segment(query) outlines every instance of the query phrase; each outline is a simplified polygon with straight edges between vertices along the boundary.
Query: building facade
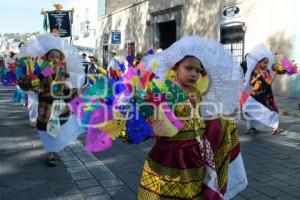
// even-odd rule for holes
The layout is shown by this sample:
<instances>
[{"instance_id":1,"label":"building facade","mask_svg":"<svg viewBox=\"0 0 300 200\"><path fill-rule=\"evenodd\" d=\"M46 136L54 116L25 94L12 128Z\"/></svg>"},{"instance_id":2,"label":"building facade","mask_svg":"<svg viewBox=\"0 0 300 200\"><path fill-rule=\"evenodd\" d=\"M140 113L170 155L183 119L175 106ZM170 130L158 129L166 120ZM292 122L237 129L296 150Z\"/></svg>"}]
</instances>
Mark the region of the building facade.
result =
<instances>
[{"instance_id":1,"label":"building facade","mask_svg":"<svg viewBox=\"0 0 300 200\"><path fill-rule=\"evenodd\" d=\"M80 52L84 52L90 54L94 54L95 52L96 36L96 28L97 18L101 16L100 14L99 16L99 8L101 11L101 6L105 6L101 4L100 5L99 0L89 0L88 2L83 0L74 0L66 7L73 8L74 8L73 22L72 27L72 34L73 44L78 48Z\"/></svg>"},{"instance_id":2,"label":"building facade","mask_svg":"<svg viewBox=\"0 0 300 200\"><path fill-rule=\"evenodd\" d=\"M174 42L182 37L187 35L196 34L208 39L218 40L227 48L231 51L234 56L237 63L243 61L245 53L249 52L255 46L263 42L271 51L275 52L279 50L300 64L300 29L296 21L299 17L300 2L296 0L288 0L284 1L278 0L245 0L241 1L233 0L172 0L168 1L162 0L145 0L141 1L129 2L123 8L115 7L108 5L110 1L106 1L106 8L109 8L104 16L97 19L96 49L96 53L100 61L105 65L110 60L108 51L113 50L117 51L119 55L126 55L130 44L134 44L136 52L143 51L152 48L166 48ZM300 72L296 75L291 76L283 75L277 76L273 87L276 95L298 97L300 97Z\"/></svg>"}]
</instances>

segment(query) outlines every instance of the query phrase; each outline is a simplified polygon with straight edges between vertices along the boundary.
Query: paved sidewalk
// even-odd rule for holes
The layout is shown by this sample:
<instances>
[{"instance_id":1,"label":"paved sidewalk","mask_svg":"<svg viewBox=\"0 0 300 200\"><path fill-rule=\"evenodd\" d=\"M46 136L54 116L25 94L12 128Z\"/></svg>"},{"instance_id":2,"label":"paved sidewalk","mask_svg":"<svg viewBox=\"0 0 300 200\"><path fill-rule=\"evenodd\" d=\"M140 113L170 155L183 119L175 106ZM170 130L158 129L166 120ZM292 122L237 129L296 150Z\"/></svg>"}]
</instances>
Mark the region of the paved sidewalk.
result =
<instances>
[{"instance_id":1,"label":"paved sidewalk","mask_svg":"<svg viewBox=\"0 0 300 200\"><path fill-rule=\"evenodd\" d=\"M53 169L45 166L45 155L41 142L35 130L30 128L26 108L16 105L10 101L13 89L0 88L0 200L27 200L83 200L135 200L137 193L144 160L153 144L152 139L140 145L132 145L124 144L120 141L114 141L113 147L103 152L92 154L85 151L83 146L84 134L63 151L59 153L59 165ZM280 125L286 131L278 136L273 136L268 132L252 135L247 135L243 133L245 129L245 121L238 121L238 129L240 133L241 147L249 183L247 189L233 199L236 200L266 200L270 199L283 200L293 200L300 199L300 158L299 154L300 146L300 119L288 116L281 116Z\"/></svg>"},{"instance_id":2,"label":"paved sidewalk","mask_svg":"<svg viewBox=\"0 0 300 200\"><path fill-rule=\"evenodd\" d=\"M143 144L135 146L123 144L119 141L114 144L114 148L107 151L96 154L97 157L91 153L85 151L83 144L85 135L81 135L81 141L76 140L64 150L58 154L59 158L57 167L52 168L46 167L46 155L36 130L31 128L29 125L27 109L10 101L14 88L5 88L0 86L0 192L0 200L10 200L15 199L30 200L35 199L39 200L46 199L66 199L79 200L83 199L92 200L107 200L136 199L136 193L139 184L140 174L145 157L152 145L153 141L146 142ZM103 162L100 158L110 154L112 151L116 154ZM132 171L128 173L125 170L131 167ZM134 148L136 152L131 152ZM126 155L120 155L124 153L125 151ZM133 160L134 157L139 160Z\"/></svg>"},{"instance_id":3,"label":"paved sidewalk","mask_svg":"<svg viewBox=\"0 0 300 200\"><path fill-rule=\"evenodd\" d=\"M279 108L279 113L286 116L286 115L300 118L300 98L285 97L279 96L275 96L275 100Z\"/></svg>"},{"instance_id":4,"label":"paved sidewalk","mask_svg":"<svg viewBox=\"0 0 300 200\"><path fill-rule=\"evenodd\" d=\"M118 178L114 177L108 180L99 179L99 175L107 174L111 171L92 154L85 151L82 144L78 140L74 141L71 145L59 154L60 159L57 167L52 168L46 167L45 154L42 145L36 130L29 127L28 116L26 108L13 104L10 99L14 88L10 90L0 87L0 186L0 200L12 200L16 199L25 200L31 200L35 199L40 200L60 199L75 200L89 199L96 200L110 200L113 195L109 191L117 184L123 184Z\"/></svg>"}]
</instances>

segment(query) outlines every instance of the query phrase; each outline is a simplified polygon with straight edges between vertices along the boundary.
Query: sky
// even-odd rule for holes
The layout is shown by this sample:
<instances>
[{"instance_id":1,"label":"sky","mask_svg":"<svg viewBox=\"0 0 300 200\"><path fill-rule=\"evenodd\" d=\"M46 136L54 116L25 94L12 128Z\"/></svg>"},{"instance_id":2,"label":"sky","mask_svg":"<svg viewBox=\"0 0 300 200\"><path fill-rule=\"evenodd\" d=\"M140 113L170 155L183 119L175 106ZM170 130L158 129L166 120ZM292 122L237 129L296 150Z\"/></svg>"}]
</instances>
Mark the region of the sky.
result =
<instances>
[{"instance_id":1,"label":"sky","mask_svg":"<svg viewBox=\"0 0 300 200\"><path fill-rule=\"evenodd\" d=\"M53 4L58 3L62 4L66 10L69 6L74 0L0 0L0 34L7 33L21 33L30 32L43 31L43 16L39 13L43 7L46 11L50 10L54 10Z\"/></svg>"}]
</instances>

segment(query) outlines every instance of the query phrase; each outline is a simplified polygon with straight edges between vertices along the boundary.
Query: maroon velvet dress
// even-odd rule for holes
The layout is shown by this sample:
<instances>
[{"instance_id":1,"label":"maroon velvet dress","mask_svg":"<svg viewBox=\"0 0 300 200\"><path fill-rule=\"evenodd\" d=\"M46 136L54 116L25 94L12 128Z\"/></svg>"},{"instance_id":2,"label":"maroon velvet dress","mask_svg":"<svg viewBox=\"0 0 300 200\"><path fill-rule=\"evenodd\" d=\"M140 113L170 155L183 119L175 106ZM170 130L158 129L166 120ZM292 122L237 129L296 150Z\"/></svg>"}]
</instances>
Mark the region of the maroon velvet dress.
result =
<instances>
[{"instance_id":1,"label":"maroon velvet dress","mask_svg":"<svg viewBox=\"0 0 300 200\"><path fill-rule=\"evenodd\" d=\"M144 200L175 199L222 199L227 187L228 175L228 170L230 162L236 158L239 153L239 142L235 124L231 121L223 118L214 119L206 122L198 115L198 117L188 118L184 121L184 127L173 137L158 137L154 146L151 150L145 162L141 179L140 187L138 195L138 199ZM182 117L191 116L191 112L197 112L192 106L185 104L176 107L175 114L178 118Z\"/></svg>"}]
</instances>

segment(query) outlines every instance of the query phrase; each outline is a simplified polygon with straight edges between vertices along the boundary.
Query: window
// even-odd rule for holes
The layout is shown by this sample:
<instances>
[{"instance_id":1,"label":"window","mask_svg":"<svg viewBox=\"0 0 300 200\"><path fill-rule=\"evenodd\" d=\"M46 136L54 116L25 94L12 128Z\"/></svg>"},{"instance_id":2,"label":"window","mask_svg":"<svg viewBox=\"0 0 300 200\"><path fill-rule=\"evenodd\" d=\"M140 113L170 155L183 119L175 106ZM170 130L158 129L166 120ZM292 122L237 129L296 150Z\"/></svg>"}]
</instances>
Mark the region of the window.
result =
<instances>
[{"instance_id":1,"label":"window","mask_svg":"<svg viewBox=\"0 0 300 200\"><path fill-rule=\"evenodd\" d=\"M221 27L220 31L220 35L221 43L225 45L223 46L230 51L235 59L235 62L240 63L243 61L244 61L244 50L245 30L245 26L244 24L236 25L231 25L227 24L226 26Z\"/></svg>"}]
</instances>

